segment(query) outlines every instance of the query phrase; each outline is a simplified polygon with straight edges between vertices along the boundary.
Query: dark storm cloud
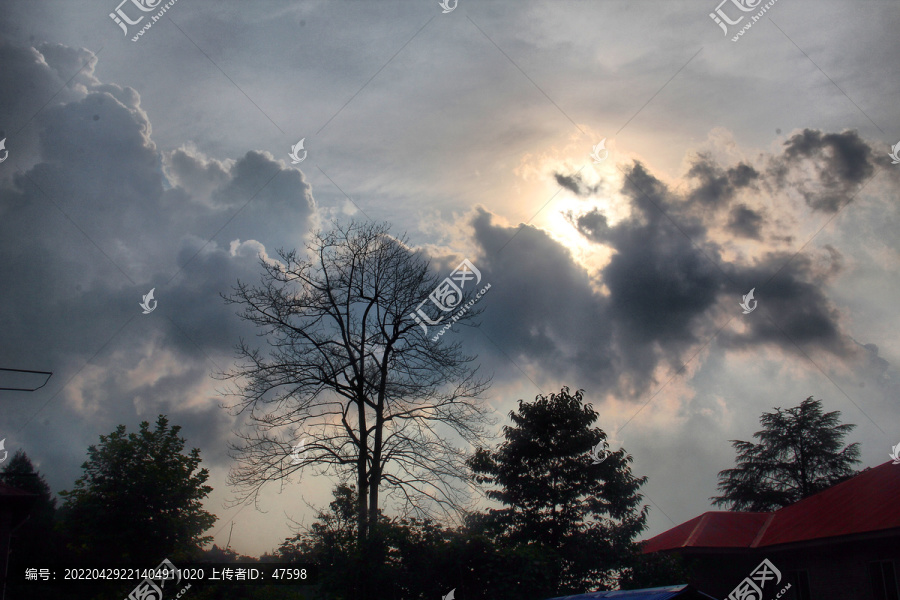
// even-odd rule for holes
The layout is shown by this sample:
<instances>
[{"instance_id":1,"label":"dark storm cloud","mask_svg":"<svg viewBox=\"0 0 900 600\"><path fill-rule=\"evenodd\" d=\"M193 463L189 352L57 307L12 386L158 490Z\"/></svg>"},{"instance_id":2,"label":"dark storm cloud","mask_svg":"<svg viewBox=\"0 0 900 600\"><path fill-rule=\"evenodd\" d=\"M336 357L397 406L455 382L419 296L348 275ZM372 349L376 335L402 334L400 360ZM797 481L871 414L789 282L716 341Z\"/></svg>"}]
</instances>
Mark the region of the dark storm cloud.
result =
<instances>
[{"instance_id":1,"label":"dark storm cloud","mask_svg":"<svg viewBox=\"0 0 900 600\"><path fill-rule=\"evenodd\" d=\"M59 45L28 49L0 45L0 81L7 83L10 72L17 78L16 86L0 85L0 113L8 130L26 129L7 143L17 148L0 173L0 278L3 282L0 310L5 342L0 349L0 365L54 371L51 383L22 402L5 406L6 429L21 426L50 398L58 394L16 440L26 450L42 447L53 457L67 457L58 469L73 469L80 463L84 445L125 422L132 431L141 419L154 420L157 413L168 413L175 424L185 424L185 435L214 449L224 448L223 437L234 421L217 404L222 398L196 398L210 386L209 373L229 368L236 340L255 334L221 298L239 279L254 280L260 271L257 255L268 246L292 245L310 230L316 211L310 188L300 172L284 166L265 152L249 151L237 160L213 160L185 147L162 154L153 141L150 119L141 107L138 91L96 80L91 66L75 77L71 89L63 86L91 54ZM56 436L48 443L43 432L89 418L92 431L80 436ZM138 304L150 288L155 288L156 311L144 316ZM59 91L53 103L33 114Z\"/></svg>"},{"instance_id":2,"label":"dark storm cloud","mask_svg":"<svg viewBox=\"0 0 900 600\"><path fill-rule=\"evenodd\" d=\"M588 275L575 264L569 251L553 240L542 230L526 226L516 235L517 229L493 224L490 212L480 209L472 222L476 241L484 251L476 264L492 287L483 300L485 311L482 321L487 332L512 359L540 362L541 368L560 373L574 372L586 375L585 381L607 382L616 378L615 356L599 351L584 352L588 348L601 349L610 343L614 326L605 319L606 300L592 292ZM503 248L514 234L515 239Z\"/></svg>"},{"instance_id":3,"label":"dark storm cloud","mask_svg":"<svg viewBox=\"0 0 900 600\"><path fill-rule=\"evenodd\" d=\"M645 328L634 327L629 333L662 345L673 339L693 341L700 338L696 324L711 321L713 307L720 301L732 304L737 290L742 294L755 287L757 300L765 296L766 306L779 326L760 318L750 321L749 333L732 338L746 344L770 344L792 354L797 351L796 346L814 342L827 351L840 356L849 356L854 349L840 329L838 313L821 288L842 270L840 253L826 246L827 258L824 265L803 254L795 256L791 251L771 252L752 264L725 261L707 229L692 219L694 202L704 202L691 193L684 202L676 198L640 164L635 164L623 188L639 211L612 228L603 241L616 252L602 274L603 280L616 297L618 290L623 299L619 304L626 314L615 315L627 322L651 324ZM653 207L637 201L642 193L653 200ZM672 219L659 218L663 209Z\"/></svg>"},{"instance_id":4,"label":"dark storm cloud","mask_svg":"<svg viewBox=\"0 0 900 600\"><path fill-rule=\"evenodd\" d=\"M227 226L221 235L224 239L265 240L267 247L299 246L310 227L310 218L316 210L311 187L301 172L294 169L286 169L267 152L249 151L229 166L219 161L208 159L183 148L172 153L168 171L174 181L180 184L196 198L208 198L210 206L220 214L233 214L240 210L238 224Z\"/></svg>"},{"instance_id":5,"label":"dark storm cloud","mask_svg":"<svg viewBox=\"0 0 900 600\"><path fill-rule=\"evenodd\" d=\"M559 173L555 173L554 176L557 183L562 187L570 191L577 196L586 197L596 193L600 186L588 186L584 183L583 179L579 173L572 175L566 175Z\"/></svg>"},{"instance_id":6,"label":"dark storm cloud","mask_svg":"<svg viewBox=\"0 0 900 600\"><path fill-rule=\"evenodd\" d=\"M609 317L622 320L626 325L628 338L646 342L655 340L673 349L696 340L692 322L712 305L723 282L721 275L712 263L694 248L695 242L710 259L718 262L718 250L715 244L703 241L707 231L699 221L679 211L676 200L661 181L652 176L641 164L636 164L631 171L622 192L630 198L635 212L627 219L610 228L606 236L595 240L611 246L617 251L602 273L602 280L611 290L613 314ZM663 209L674 219L680 220L679 227L663 214Z\"/></svg>"},{"instance_id":7,"label":"dark storm cloud","mask_svg":"<svg viewBox=\"0 0 900 600\"><path fill-rule=\"evenodd\" d=\"M596 242L608 244L619 250L599 278L609 290L609 296L597 292L586 272L572 260L571 254L542 231L526 226L502 252L497 252L516 230L493 225L489 214L481 211L474 222L476 240L480 243L492 281L490 319L484 322L491 335L505 350L561 375L568 374L597 391L613 392L628 397L637 397L654 384L653 373L662 361L677 369L685 352L711 331L710 309L717 299L724 281L716 267L698 255L689 241L658 210L655 205L672 206L672 199L663 184L637 165L625 190L638 210L633 220L610 227L602 214L589 213L579 218L578 228ZM690 231L703 232L703 226L696 221L686 225ZM715 255L714 244L706 249Z\"/></svg>"},{"instance_id":8,"label":"dark storm cloud","mask_svg":"<svg viewBox=\"0 0 900 600\"><path fill-rule=\"evenodd\" d=\"M580 232L588 238L595 241L599 241L606 240L610 234L607 216L598 210L594 209L576 216L573 212L567 213L567 218L570 222L575 221Z\"/></svg>"},{"instance_id":9,"label":"dark storm cloud","mask_svg":"<svg viewBox=\"0 0 900 600\"><path fill-rule=\"evenodd\" d=\"M826 133L816 130L807 129L794 135L784 143L784 152L773 160L771 172L779 186L796 185L811 208L831 213L835 212L855 194L864 181L871 177L874 172L875 162L872 149L854 130L841 133ZM811 181L790 177L790 172L805 164L809 164L816 175Z\"/></svg>"},{"instance_id":10,"label":"dark storm cloud","mask_svg":"<svg viewBox=\"0 0 900 600\"><path fill-rule=\"evenodd\" d=\"M9 160L3 165L7 170L12 165L24 165L36 157L38 128L30 120L40 107L52 99L55 104L65 103L83 98L85 87L96 87L99 83L93 76L92 53L86 50L67 47L59 44L41 44L36 48L16 46L0 38L0 128L3 137L7 137L6 146L10 153Z\"/></svg>"},{"instance_id":11,"label":"dark storm cloud","mask_svg":"<svg viewBox=\"0 0 900 600\"><path fill-rule=\"evenodd\" d=\"M775 236L766 231L767 222L759 211L741 203L710 217L709 208L728 207L740 190L755 191L774 184L752 166L742 163L724 169L702 154L690 169L689 176L700 180L700 186L679 195L637 162L628 171L619 194L631 204L631 214L613 225L598 208L567 216L581 236L612 251L612 257L593 282L560 245L538 229L525 226L504 250L498 251L517 230L493 224L490 214L481 210L474 220L475 236L483 251L485 264L494 285L485 323L491 337L520 360L528 361L602 391L633 398L656 386L654 376L661 365L677 370L730 319L740 315L740 298L752 288L762 309L740 329L729 327L719 332L716 343L725 349L740 350L768 348L801 357L822 352L844 359L862 358L862 353L841 327L841 315L823 290L843 269L841 254L829 246L795 255L795 249L772 250L754 258L724 258L722 233L758 240ZM842 189L859 180L860 169L837 170L829 185ZM584 189L578 177L556 174L557 182L582 196ZM790 170L790 159L778 157Z\"/></svg>"},{"instance_id":12,"label":"dark storm cloud","mask_svg":"<svg viewBox=\"0 0 900 600\"><path fill-rule=\"evenodd\" d=\"M841 255L832 248L826 248L827 256L824 262L815 260L813 255L784 252L769 253L754 266L727 265L734 279L746 282L748 290L756 285L754 297L761 305L767 318L752 320L752 326L744 334L724 330L720 341L726 347L745 349L766 345L778 347L788 352L798 352L797 346L806 351L811 348L820 349L840 357L848 358L858 353L856 346L842 330L839 313L822 288L842 269ZM752 282L765 282L763 286Z\"/></svg>"},{"instance_id":13,"label":"dark storm cloud","mask_svg":"<svg viewBox=\"0 0 900 600\"><path fill-rule=\"evenodd\" d=\"M609 301L604 318L615 324L615 334L607 351L617 355L630 391L635 394L643 393L653 381L652 374L661 361L676 369L680 367L685 352L703 338L711 334L712 321L709 314L726 282L720 271L697 250L718 262L718 248L712 242L704 242L706 230L699 220L682 211L677 198L641 164L636 164L627 177L622 192L632 203L632 216L601 232L595 225L598 217L590 213L575 220L579 231L593 241L609 246L615 250L610 262L601 273L600 279L610 291ZM672 221L680 221L680 229Z\"/></svg>"},{"instance_id":14,"label":"dark storm cloud","mask_svg":"<svg viewBox=\"0 0 900 600\"><path fill-rule=\"evenodd\" d=\"M689 200L699 202L704 205L719 206L730 202L737 190L752 186L760 175L753 167L743 163L725 170L719 167L707 153L700 153L686 175L690 178L697 178L701 183L690 195Z\"/></svg>"},{"instance_id":15,"label":"dark storm cloud","mask_svg":"<svg viewBox=\"0 0 900 600\"><path fill-rule=\"evenodd\" d=\"M762 240L762 227L764 223L764 219L760 212L742 204L731 208L729 215L729 220L727 226L728 230L738 237L750 238L758 240Z\"/></svg>"}]
</instances>

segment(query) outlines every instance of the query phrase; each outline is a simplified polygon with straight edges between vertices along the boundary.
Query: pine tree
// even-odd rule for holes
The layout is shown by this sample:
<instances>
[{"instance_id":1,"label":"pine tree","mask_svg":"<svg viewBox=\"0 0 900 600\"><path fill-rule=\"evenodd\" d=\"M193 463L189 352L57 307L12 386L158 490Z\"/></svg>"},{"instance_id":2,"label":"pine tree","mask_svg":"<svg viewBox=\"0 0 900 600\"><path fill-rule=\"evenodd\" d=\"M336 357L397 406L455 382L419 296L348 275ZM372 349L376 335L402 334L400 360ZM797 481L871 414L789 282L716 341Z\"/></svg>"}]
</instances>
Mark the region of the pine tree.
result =
<instances>
[{"instance_id":1,"label":"pine tree","mask_svg":"<svg viewBox=\"0 0 900 600\"><path fill-rule=\"evenodd\" d=\"M640 507L642 496L637 492L647 479L632 475L629 464L633 459L622 449L605 454L605 460L598 462L591 459L591 450L599 445L606 446L606 433L593 426L599 417L590 404L584 405L582 390L571 394L566 386L558 394L538 395L534 402L519 401L519 410L509 413L514 425L504 427L505 442L496 450L479 449L470 461L477 482L494 485L486 495L507 507L490 511L481 524L482 529L491 534L495 541L514 549L536 551L535 559L541 561L542 581L532 583L531 594L550 596L593 589L613 583L619 569L627 565L633 551L633 540L646 527L647 507ZM527 575L533 579L536 574L533 570Z\"/></svg>"},{"instance_id":2,"label":"pine tree","mask_svg":"<svg viewBox=\"0 0 900 600\"><path fill-rule=\"evenodd\" d=\"M22 562L29 560L43 562L55 559L59 546L54 529L54 521L56 513L56 499L52 497L50 488L43 476L38 472L25 452L19 449L2 470L0 481L9 486L38 496L31 507L27 520L18 527L13 534L11 546L11 560Z\"/></svg>"},{"instance_id":3,"label":"pine tree","mask_svg":"<svg viewBox=\"0 0 900 600\"><path fill-rule=\"evenodd\" d=\"M840 424L840 411L823 413L822 403L810 396L797 407L786 409L776 408L774 412L764 413L759 419L764 428L753 435L760 443L732 439L732 444L737 452L736 467L720 471L718 488L723 495L710 498L715 505L725 505L734 511L768 512L786 506L821 491L854 475L853 466L859 462L859 444L855 443L842 447L844 437L856 427L852 424Z\"/></svg>"}]
</instances>

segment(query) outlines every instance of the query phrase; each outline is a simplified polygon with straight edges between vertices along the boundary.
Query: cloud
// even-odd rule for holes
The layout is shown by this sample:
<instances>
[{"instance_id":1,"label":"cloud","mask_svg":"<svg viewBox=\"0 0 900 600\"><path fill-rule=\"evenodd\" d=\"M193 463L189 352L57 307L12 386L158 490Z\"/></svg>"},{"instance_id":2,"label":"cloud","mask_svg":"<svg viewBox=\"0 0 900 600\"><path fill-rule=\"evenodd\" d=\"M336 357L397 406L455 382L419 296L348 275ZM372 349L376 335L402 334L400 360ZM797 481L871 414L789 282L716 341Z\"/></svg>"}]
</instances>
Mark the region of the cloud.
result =
<instances>
[{"instance_id":1,"label":"cloud","mask_svg":"<svg viewBox=\"0 0 900 600\"><path fill-rule=\"evenodd\" d=\"M584 182L582 177L579 172L572 175L564 175L560 173L554 173L554 177L559 185L580 197L587 197L598 192L600 188L599 184L595 186L587 186Z\"/></svg>"},{"instance_id":2,"label":"cloud","mask_svg":"<svg viewBox=\"0 0 900 600\"><path fill-rule=\"evenodd\" d=\"M495 224L492 214L483 209L478 209L472 220L475 240L482 250L477 265L492 288L484 298L484 327L490 337L514 360L525 360L551 371L566 372L574 371L581 375L588 375L585 381L610 381L615 378L616 367L611 356L601 352L580 352L593 345L599 349L608 344L613 332L613 325L604 318L606 300L593 292L588 274L575 263L569 251L540 229L524 225L520 230Z\"/></svg>"},{"instance_id":3,"label":"cloud","mask_svg":"<svg viewBox=\"0 0 900 600\"><path fill-rule=\"evenodd\" d=\"M303 173L253 149L236 159L208 157L190 146L161 151L153 139L151 121L134 89L98 80L89 65L66 87L64 83L92 54L57 44L28 49L0 45L0 82L15 74L18 84L0 89L0 110L6 123L30 123L22 137L10 137L10 146L31 141L14 156L20 170L0 182L0 278L5 282L0 312L6 342L0 352L0 365L55 371L46 398L58 393L37 420L71 422L90 417L94 428L103 432L163 413L201 429L185 433L202 438L208 448L221 448L231 420L219 407L209 373L228 367L234 342L255 333L220 297L240 279L253 279L259 274L258 255L267 256L266 248L295 243L308 233L316 219L317 206ZM60 469L75 469L86 444L96 441L96 435L55 437L49 453L70 458ZM36 411L37 405L19 402L7 411L10 422L24 424ZM154 286L158 309L142 316L138 302ZM23 445L42 436L40 428L28 428ZM56 101L31 118L38 99Z\"/></svg>"},{"instance_id":4,"label":"cloud","mask_svg":"<svg viewBox=\"0 0 900 600\"><path fill-rule=\"evenodd\" d=\"M700 181L700 185L692 191L688 199L690 203L698 202L703 205L716 207L730 202L734 197L736 192L743 188L752 187L760 175L752 166L742 163L727 169L720 168L711 158L708 154L700 153L686 176L690 178L695 178Z\"/></svg>"},{"instance_id":5,"label":"cloud","mask_svg":"<svg viewBox=\"0 0 900 600\"><path fill-rule=\"evenodd\" d=\"M824 133L817 130L806 129L793 135L785 142L782 155L773 159L770 171L779 187L797 186L809 207L832 214L852 198L864 182L873 175L875 166L872 148L853 130L840 133Z\"/></svg>"},{"instance_id":6,"label":"cloud","mask_svg":"<svg viewBox=\"0 0 900 600\"><path fill-rule=\"evenodd\" d=\"M759 240L763 239L761 234L764 223L764 218L760 212L742 204L731 209L729 215L728 230L737 236Z\"/></svg>"},{"instance_id":7,"label":"cloud","mask_svg":"<svg viewBox=\"0 0 900 600\"><path fill-rule=\"evenodd\" d=\"M844 256L829 244L797 253L759 204L758 196L797 177L805 167L798 158L836 166L829 174L819 174L816 210L830 210L822 199L852 190L871 172L871 148L852 133L828 134L808 131L792 138L780 155L759 158L762 165L781 164L780 172L742 162L728 166L719 165L707 154L698 154L684 177L698 183L679 192L684 182L664 183L638 161L628 168L617 197L630 204L630 215L611 225L604 211L593 205L566 215L583 239L610 252L608 262L598 265L595 278L560 243L541 230L528 226L517 228L500 226L486 209L478 209L472 220L476 240L483 252L482 262L493 285L484 326L491 339L519 363L532 365L598 393L634 399L656 386L662 374L676 372L715 336L717 348L735 352L773 350L787 357L828 356L854 364L869 355L849 337L842 316L826 290L845 271ZM577 174L554 173L558 184L587 200L592 194ZM740 315L739 299L753 287L761 310L753 317L730 323ZM770 242L735 251L739 239Z\"/></svg>"}]
</instances>

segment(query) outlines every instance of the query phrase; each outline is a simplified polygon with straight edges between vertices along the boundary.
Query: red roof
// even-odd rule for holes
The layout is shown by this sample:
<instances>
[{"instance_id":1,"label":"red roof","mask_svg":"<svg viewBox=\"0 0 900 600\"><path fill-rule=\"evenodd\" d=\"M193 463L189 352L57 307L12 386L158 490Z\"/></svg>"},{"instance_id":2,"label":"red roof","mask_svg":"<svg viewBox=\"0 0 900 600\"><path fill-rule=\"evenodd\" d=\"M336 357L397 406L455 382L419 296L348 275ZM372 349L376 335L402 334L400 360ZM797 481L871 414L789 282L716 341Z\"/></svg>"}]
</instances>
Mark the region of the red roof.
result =
<instances>
[{"instance_id":1,"label":"red roof","mask_svg":"<svg viewBox=\"0 0 900 600\"><path fill-rule=\"evenodd\" d=\"M888 462L874 468L867 469L858 475L819 493L773 512L758 513L711 511L675 527L644 542L643 552L648 553L679 548L753 548L900 528L900 505L896 502L900 494L900 466Z\"/></svg>"},{"instance_id":2,"label":"red roof","mask_svg":"<svg viewBox=\"0 0 900 600\"><path fill-rule=\"evenodd\" d=\"M752 543L772 513L747 513L720 511L710 511L650 539L644 542L643 552L647 553L674 548L689 547L719 548L732 547L750 547Z\"/></svg>"}]
</instances>

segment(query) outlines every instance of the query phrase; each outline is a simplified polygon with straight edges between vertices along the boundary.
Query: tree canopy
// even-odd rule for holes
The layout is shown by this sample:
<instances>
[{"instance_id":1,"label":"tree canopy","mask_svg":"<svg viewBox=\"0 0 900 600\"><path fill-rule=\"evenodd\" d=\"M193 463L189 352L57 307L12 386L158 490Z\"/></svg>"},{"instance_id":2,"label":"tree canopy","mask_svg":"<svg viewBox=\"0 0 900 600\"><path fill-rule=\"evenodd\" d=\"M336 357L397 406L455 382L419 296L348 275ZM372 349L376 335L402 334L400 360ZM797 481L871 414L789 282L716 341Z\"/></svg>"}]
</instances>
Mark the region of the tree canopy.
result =
<instances>
[{"instance_id":1,"label":"tree canopy","mask_svg":"<svg viewBox=\"0 0 900 600\"><path fill-rule=\"evenodd\" d=\"M14 533L12 543L12 554L15 559L50 560L59 552L55 543L54 522L57 500L52 496L50 488L43 476L38 472L25 452L19 449L3 467L0 482L37 496L34 505L30 508L28 520L20 525Z\"/></svg>"},{"instance_id":2,"label":"tree canopy","mask_svg":"<svg viewBox=\"0 0 900 600\"><path fill-rule=\"evenodd\" d=\"M470 461L477 482L494 486L486 491L487 497L500 502L505 508L490 510L482 520L481 528L516 548L534 547L551 564L544 584L546 594L556 595L610 585L628 561L634 539L646 526L647 506L640 507L642 496L638 492L647 477L634 477L629 465L633 458L622 449L606 452L606 458L598 463L590 457L592 449L601 445L608 449L606 432L594 426L599 416L590 404L584 404L582 389L572 393L564 386L558 394L538 395L533 402L519 401L518 410L509 412L513 424L503 428L504 441L497 450L479 449Z\"/></svg>"},{"instance_id":3,"label":"tree canopy","mask_svg":"<svg viewBox=\"0 0 900 600\"><path fill-rule=\"evenodd\" d=\"M760 419L763 429L753 434L760 442L732 440L732 444L737 452L736 467L718 473L720 496L711 497L715 505L724 505L735 511L767 512L786 506L823 490L852 476L859 457L859 443L843 446L844 437L856 427L852 424L840 424L841 411L823 412L822 402L810 396L798 406L787 409L775 408L774 412L763 413Z\"/></svg>"},{"instance_id":4,"label":"tree canopy","mask_svg":"<svg viewBox=\"0 0 900 600\"><path fill-rule=\"evenodd\" d=\"M214 524L216 517L203 509L201 503L212 489L206 482L209 474L205 468L199 469L200 451L196 448L184 455L185 440L179 437L180 426L170 427L167 417L159 415L153 431L147 421L142 422L137 433L126 433L126 425L119 425L113 433L100 436L100 444L88 447L88 459L82 466L84 472L71 491L59 492L65 501L61 510L71 549L78 555L99 563L129 561L154 566L167 557L174 560L196 556L201 546L212 539L201 534Z\"/></svg>"}]
</instances>

